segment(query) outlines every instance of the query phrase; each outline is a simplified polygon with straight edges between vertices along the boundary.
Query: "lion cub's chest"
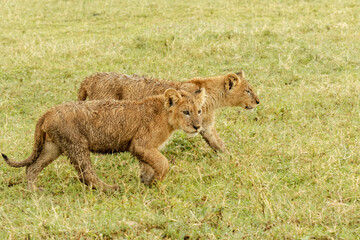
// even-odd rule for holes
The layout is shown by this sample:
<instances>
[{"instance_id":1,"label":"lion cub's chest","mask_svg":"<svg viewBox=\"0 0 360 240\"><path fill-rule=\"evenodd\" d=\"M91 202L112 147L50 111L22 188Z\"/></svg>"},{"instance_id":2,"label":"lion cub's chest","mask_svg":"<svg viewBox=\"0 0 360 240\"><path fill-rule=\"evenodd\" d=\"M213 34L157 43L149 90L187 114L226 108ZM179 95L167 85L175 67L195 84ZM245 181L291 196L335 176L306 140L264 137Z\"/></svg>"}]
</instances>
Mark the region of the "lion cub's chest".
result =
<instances>
[{"instance_id":1,"label":"lion cub's chest","mask_svg":"<svg viewBox=\"0 0 360 240\"><path fill-rule=\"evenodd\" d=\"M172 133L168 135L167 139L164 140L162 144L158 147L158 150L162 150L168 142L171 137L172 137L173 133Z\"/></svg>"}]
</instances>

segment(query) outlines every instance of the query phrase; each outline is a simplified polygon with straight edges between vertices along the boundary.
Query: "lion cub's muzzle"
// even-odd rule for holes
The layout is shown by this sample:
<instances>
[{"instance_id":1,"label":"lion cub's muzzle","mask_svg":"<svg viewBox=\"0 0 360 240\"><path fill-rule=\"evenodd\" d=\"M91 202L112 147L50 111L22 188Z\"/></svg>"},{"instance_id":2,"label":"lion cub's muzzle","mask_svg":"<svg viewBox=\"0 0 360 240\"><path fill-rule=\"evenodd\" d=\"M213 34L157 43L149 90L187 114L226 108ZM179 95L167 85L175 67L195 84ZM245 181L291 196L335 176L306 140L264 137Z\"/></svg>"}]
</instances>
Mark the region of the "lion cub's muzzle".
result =
<instances>
[{"instance_id":1,"label":"lion cub's muzzle","mask_svg":"<svg viewBox=\"0 0 360 240\"><path fill-rule=\"evenodd\" d=\"M187 135L191 137L194 137L195 136L203 130L203 129L200 123L193 123L192 125L193 131L186 131Z\"/></svg>"},{"instance_id":2,"label":"lion cub's muzzle","mask_svg":"<svg viewBox=\"0 0 360 240\"><path fill-rule=\"evenodd\" d=\"M201 125L199 124L194 124L192 125L196 132L199 132L201 127Z\"/></svg>"},{"instance_id":3,"label":"lion cub's muzzle","mask_svg":"<svg viewBox=\"0 0 360 240\"><path fill-rule=\"evenodd\" d=\"M256 105L255 103L250 105L246 105L245 108L245 109L250 110L252 110L256 108L259 104L259 100L258 99L254 100L256 101Z\"/></svg>"},{"instance_id":4,"label":"lion cub's muzzle","mask_svg":"<svg viewBox=\"0 0 360 240\"><path fill-rule=\"evenodd\" d=\"M194 133L199 133L202 129L202 120L200 119L194 119L192 122L192 128L194 129Z\"/></svg>"}]
</instances>

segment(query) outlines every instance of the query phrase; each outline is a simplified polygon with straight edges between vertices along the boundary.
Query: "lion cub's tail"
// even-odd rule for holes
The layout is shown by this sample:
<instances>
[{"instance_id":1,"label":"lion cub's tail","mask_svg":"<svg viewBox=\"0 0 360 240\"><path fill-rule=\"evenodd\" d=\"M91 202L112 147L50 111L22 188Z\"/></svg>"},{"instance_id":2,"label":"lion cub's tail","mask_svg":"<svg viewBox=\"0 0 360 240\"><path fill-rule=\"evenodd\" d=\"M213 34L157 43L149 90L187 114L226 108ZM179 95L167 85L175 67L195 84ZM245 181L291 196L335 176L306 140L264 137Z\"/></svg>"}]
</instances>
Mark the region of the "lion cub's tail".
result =
<instances>
[{"instance_id":1,"label":"lion cub's tail","mask_svg":"<svg viewBox=\"0 0 360 240\"><path fill-rule=\"evenodd\" d=\"M41 129L41 127L44 121L45 117L44 114L38 121L36 125L35 131L33 151L30 157L29 157L23 161L19 162L17 162L10 160L5 154L1 154L7 164L13 167L19 168L22 167L30 165L33 162L39 157L42 150L45 142L45 138L46 134Z\"/></svg>"},{"instance_id":2,"label":"lion cub's tail","mask_svg":"<svg viewBox=\"0 0 360 240\"><path fill-rule=\"evenodd\" d=\"M85 101L88 96L86 89L86 84L88 80L88 78L84 78L86 79L81 83L80 88L78 94L78 101Z\"/></svg>"}]
</instances>

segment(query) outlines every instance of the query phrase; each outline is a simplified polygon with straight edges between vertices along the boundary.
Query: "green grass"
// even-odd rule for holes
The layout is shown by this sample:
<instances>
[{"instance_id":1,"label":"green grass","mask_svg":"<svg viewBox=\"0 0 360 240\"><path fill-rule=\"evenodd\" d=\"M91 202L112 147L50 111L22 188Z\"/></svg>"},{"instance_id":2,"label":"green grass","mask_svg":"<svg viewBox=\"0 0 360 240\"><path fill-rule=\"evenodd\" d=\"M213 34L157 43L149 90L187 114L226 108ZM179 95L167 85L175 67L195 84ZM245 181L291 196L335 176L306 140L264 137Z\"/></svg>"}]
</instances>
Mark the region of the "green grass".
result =
<instances>
[{"instance_id":1,"label":"green grass","mask_svg":"<svg viewBox=\"0 0 360 240\"><path fill-rule=\"evenodd\" d=\"M200 137L189 139L181 132L175 134L163 152L171 164L170 172L161 184L149 188L140 184L138 163L130 154L102 155L93 154L92 158L96 171L105 182L121 184L122 191L110 194L87 189L77 180L75 171L64 156L44 170L38 182L46 190L41 193L27 192L24 169L9 168L4 162L0 163L0 239L60 239L117 239L121 238L162 239L357 239L360 235L360 96L360 43L360 3L356 0L278 1L177 1L163 0L155 2L145 0L125 1L12 1L0 0L0 150L13 159L22 160L31 154L36 120L51 106L76 99L77 90L84 77L98 71L117 71L129 74L133 73L179 81L198 76L214 76L244 69L248 79L261 98L261 104L253 113L237 108L219 109L216 127L227 145L228 153L214 154Z\"/></svg>"}]
</instances>

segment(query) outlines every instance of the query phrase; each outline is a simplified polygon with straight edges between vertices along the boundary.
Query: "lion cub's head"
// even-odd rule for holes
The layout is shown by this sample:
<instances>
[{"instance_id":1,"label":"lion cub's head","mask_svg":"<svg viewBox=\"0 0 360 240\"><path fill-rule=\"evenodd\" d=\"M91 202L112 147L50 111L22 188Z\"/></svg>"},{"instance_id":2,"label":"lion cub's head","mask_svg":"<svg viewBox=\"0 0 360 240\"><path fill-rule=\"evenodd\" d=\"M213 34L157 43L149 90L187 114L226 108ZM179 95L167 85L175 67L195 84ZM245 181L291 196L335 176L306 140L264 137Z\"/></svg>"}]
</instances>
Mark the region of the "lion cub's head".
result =
<instances>
[{"instance_id":1,"label":"lion cub's head","mask_svg":"<svg viewBox=\"0 0 360 240\"><path fill-rule=\"evenodd\" d=\"M178 91L174 89L167 89L164 94L165 98L165 107L169 113L169 122L174 128L178 128L183 129L186 133L191 134L195 134L199 133L202 127L201 108L205 101L206 94L205 89L201 88L193 94L185 91Z\"/></svg>"},{"instance_id":2,"label":"lion cub's head","mask_svg":"<svg viewBox=\"0 0 360 240\"><path fill-rule=\"evenodd\" d=\"M225 92L227 101L230 106L240 106L246 109L254 109L259 103L259 98L255 93L252 88L248 83L245 78L245 74L242 70L236 74L232 73L228 74L225 77Z\"/></svg>"}]
</instances>

